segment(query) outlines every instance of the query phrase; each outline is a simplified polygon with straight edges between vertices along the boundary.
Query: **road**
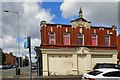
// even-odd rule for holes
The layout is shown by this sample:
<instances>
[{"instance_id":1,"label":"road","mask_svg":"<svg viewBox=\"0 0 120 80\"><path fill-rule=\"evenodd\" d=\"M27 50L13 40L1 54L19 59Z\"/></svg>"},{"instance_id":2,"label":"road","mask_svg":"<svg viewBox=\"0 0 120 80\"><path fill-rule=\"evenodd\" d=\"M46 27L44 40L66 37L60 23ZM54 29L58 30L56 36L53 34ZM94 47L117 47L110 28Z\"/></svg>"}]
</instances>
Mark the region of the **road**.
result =
<instances>
[{"instance_id":1,"label":"road","mask_svg":"<svg viewBox=\"0 0 120 80\"><path fill-rule=\"evenodd\" d=\"M0 68L0 80L2 79L2 70Z\"/></svg>"},{"instance_id":2,"label":"road","mask_svg":"<svg viewBox=\"0 0 120 80\"><path fill-rule=\"evenodd\" d=\"M16 74L16 68L11 68L13 69L5 69L0 71L1 74L2 72L2 78L8 78L12 76L15 76ZM21 74L26 73L26 75L29 71L27 70L30 68L26 67L22 68L24 67L22 67L20 68Z\"/></svg>"},{"instance_id":3,"label":"road","mask_svg":"<svg viewBox=\"0 0 120 80\"><path fill-rule=\"evenodd\" d=\"M11 69L6 69L2 70L2 78L7 78L16 74L15 68Z\"/></svg>"}]
</instances>

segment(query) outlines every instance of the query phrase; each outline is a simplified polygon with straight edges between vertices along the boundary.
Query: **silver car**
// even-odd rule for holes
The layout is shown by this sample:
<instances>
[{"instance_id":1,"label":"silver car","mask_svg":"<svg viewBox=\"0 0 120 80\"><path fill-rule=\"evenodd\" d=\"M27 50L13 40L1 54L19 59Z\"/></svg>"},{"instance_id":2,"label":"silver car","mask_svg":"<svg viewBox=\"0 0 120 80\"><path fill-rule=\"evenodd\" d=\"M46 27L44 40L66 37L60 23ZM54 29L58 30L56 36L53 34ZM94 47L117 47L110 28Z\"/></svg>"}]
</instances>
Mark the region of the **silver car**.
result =
<instances>
[{"instance_id":1,"label":"silver car","mask_svg":"<svg viewBox=\"0 0 120 80\"><path fill-rule=\"evenodd\" d=\"M120 80L120 70L116 69L105 69L101 68L103 69L96 69L83 75L82 80Z\"/></svg>"}]
</instances>

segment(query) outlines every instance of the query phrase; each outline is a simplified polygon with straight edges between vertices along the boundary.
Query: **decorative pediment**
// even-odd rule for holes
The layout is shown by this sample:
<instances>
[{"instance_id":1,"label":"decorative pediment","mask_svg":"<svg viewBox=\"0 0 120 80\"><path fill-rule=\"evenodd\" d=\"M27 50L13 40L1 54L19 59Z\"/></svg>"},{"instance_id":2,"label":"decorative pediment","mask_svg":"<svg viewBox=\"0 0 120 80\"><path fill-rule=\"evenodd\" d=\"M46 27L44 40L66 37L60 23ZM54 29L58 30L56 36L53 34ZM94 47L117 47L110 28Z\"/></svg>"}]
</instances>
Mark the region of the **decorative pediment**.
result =
<instances>
[{"instance_id":1,"label":"decorative pediment","mask_svg":"<svg viewBox=\"0 0 120 80\"><path fill-rule=\"evenodd\" d=\"M87 48L85 47L80 47L76 49L76 53L79 54L87 54L91 51Z\"/></svg>"},{"instance_id":2,"label":"decorative pediment","mask_svg":"<svg viewBox=\"0 0 120 80\"><path fill-rule=\"evenodd\" d=\"M89 28L90 27L90 23L92 23L83 18L83 10L82 12L81 7L79 13L79 18L75 20L73 20L71 21L71 25L75 27L85 27Z\"/></svg>"},{"instance_id":3,"label":"decorative pediment","mask_svg":"<svg viewBox=\"0 0 120 80\"><path fill-rule=\"evenodd\" d=\"M71 23L72 26L81 27L90 27L90 22L87 21L83 19L79 18L78 20L72 20Z\"/></svg>"}]
</instances>

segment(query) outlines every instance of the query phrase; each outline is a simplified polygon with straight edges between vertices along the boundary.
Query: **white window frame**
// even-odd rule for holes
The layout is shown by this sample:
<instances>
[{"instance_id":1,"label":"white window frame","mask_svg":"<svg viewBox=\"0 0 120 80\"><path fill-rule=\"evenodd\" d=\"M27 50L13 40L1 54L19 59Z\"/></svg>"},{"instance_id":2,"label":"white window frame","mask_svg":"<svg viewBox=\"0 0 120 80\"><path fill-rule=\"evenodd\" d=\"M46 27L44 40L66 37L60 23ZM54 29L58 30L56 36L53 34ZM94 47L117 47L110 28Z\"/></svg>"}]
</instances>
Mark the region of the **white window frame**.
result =
<instances>
[{"instance_id":1,"label":"white window frame","mask_svg":"<svg viewBox=\"0 0 120 80\"><path fill-rule=\"evenodd\" d=\"M82 38L83 40L82 45L84 45L84 34L83 33L79 33L77 34L82 34L83 37ZM77 39L78 41L78 37L77 35Z\"/></svg>"},{"instance_id":2,"label":"white window frame","mask_svg":"<svg viewBox=\"0 0 120 80\"><path fill-rule=\"evenodd\" d=\"M68 32L64 32L63 35L63 44L66 45L70 45L70 33ZM65 33L69 34L69 44L64 44L64 35Z\"/></svg>"},{"instance_id":3,"label":"white window frame","mask_svg":"<svg viewBox=\"0 0 120 80\"><path fill-rule=\"evenodd\" d=\"M96 41L97 39L96 44L95 46L98 46L98 35L97 34L93 34L91 35L96 35ZM92 36L91 37L92 39Z\"/></svg>"},{"instance_id":4,"label":"white window frame","mask_svg":"<svg viewBox=\"0 0 120 80\"><path fill-rule=\"evenodd\" d=\"M55 32L49 32L48 35L51 35L49 34L54 33L54 40L55 38L54 43L55 44L50 44L50 41L49 42L50 46L51 45L55 45L56 43L56 36ZM51 40L49 39L47 39L49 40Z\"/></svg>"},{"instance_id":5,"label":"white window frame","mask_svg":"<svg viewBox=\"0 0 120 80\"><path fill-rule=\"evenodd\" d=\"M110 46L111 40L111 38L109 34L106 34L105 37L105 46ZM106 45L106 36L109 36L109 45Z\"/></svg>"}]
</instances>

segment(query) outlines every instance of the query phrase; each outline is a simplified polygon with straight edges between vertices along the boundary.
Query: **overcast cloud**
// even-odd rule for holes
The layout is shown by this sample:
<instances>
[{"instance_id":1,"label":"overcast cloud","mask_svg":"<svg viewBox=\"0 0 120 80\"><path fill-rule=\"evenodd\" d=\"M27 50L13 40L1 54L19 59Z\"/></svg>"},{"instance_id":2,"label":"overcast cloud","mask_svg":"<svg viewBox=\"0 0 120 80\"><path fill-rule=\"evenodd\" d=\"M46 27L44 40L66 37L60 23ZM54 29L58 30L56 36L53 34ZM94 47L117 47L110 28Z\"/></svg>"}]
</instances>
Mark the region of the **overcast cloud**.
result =
<instances>
[{"instance_id":1,"label":"overcast cloud","mask_svg":"<svg viewBox=\"0 0 120 80\"><path fill-rule=\"evenodd\" d=\"M42 6L37 4L39 3L35 2L2 2L2 5L0 2L1 7L0 8L0 24L2 27L2 29L0 31L0 42L2 42L2 49L3 47L4 52L12 52L16 55L19 56L16 42L16 38L18 35L18 24L17 22L18 18L16 14L14 13L7 13L3 12L3 10L18 11L19 13L19 24L20 30L19 28L21 38L23 39L23 37L27 35L32 37L32 55L33 59L35 55L34 48L34 46L39 46L41 42L40 37L40 22L41 20L45 20L49 23L55 23L51 21L55 18L55 15L50 13L50 9L45 9L41 7ZM93 22L90 24L94 25L103 26L107 26L109 27L113 25L114 24L118 26L118 3L116 2L79 2L66 2L69 0L63 0L65 1L61 4L60 9L62 13L63 18L73 18L74 16L78 16L78 14L80 7L81 7L84 13L84 18L87 20ZM28 50L25 50L23 47L23 41L21 44L21 57L23 53L27 55L28 55ZM120 28L119 29L120 31ZM1 40L2 38L2 41Z\"/></svg>"},{"instance_id":2,"label":"overcast cloud","mask_svg":"<svg viewBox=\"0 0 120 80\"><path fill-rule=\"evenodd\" d=\"M70 18L76 16L78 16L78 14L80 7L81 7L84 13L82 14L84 14L84 18L92 22L92 25L98 25L105 26L103 25L112 26L114 24L116 24L117 26L118 22L118 3L116 2L66 2L66 0L65 0L60 7L61 13L62 11L62 16L65 18Z\"/></svg>"},{"instance_id":3,"label":"overcast cloud","mask_svg":"<svg viewBox=\"0 0 120 80\"><path fill-rule=\"evenodd\" d=\"M24 36L31 36L32 40L31 43L32 41L32 54L33 58L35 56L34 47L36 46L40 46L40 41L41 43L40 36L40 22L41 20L45 20L50 23L53 23L51 22L55 15L51 14L49 10L48 8L48 10L41 7L40 6L37 2L2 2L2 9L0 13L2 13L2 38L1 36L2 40L2 47L5 53L6 52L13 52L15 56L16 55L19 56L18 52L17 42L16 39L18 36L18 17L16 13L9 12L9 13L4 12L4 10L14 11L18 11L19 13L19 31L21 39L23 40ZM23 43L19 44L21 45L21 54L20 56L22 56L22 54L27 54L28 56L28 51L23 48Z\"/></svg>"}]
</instances>

